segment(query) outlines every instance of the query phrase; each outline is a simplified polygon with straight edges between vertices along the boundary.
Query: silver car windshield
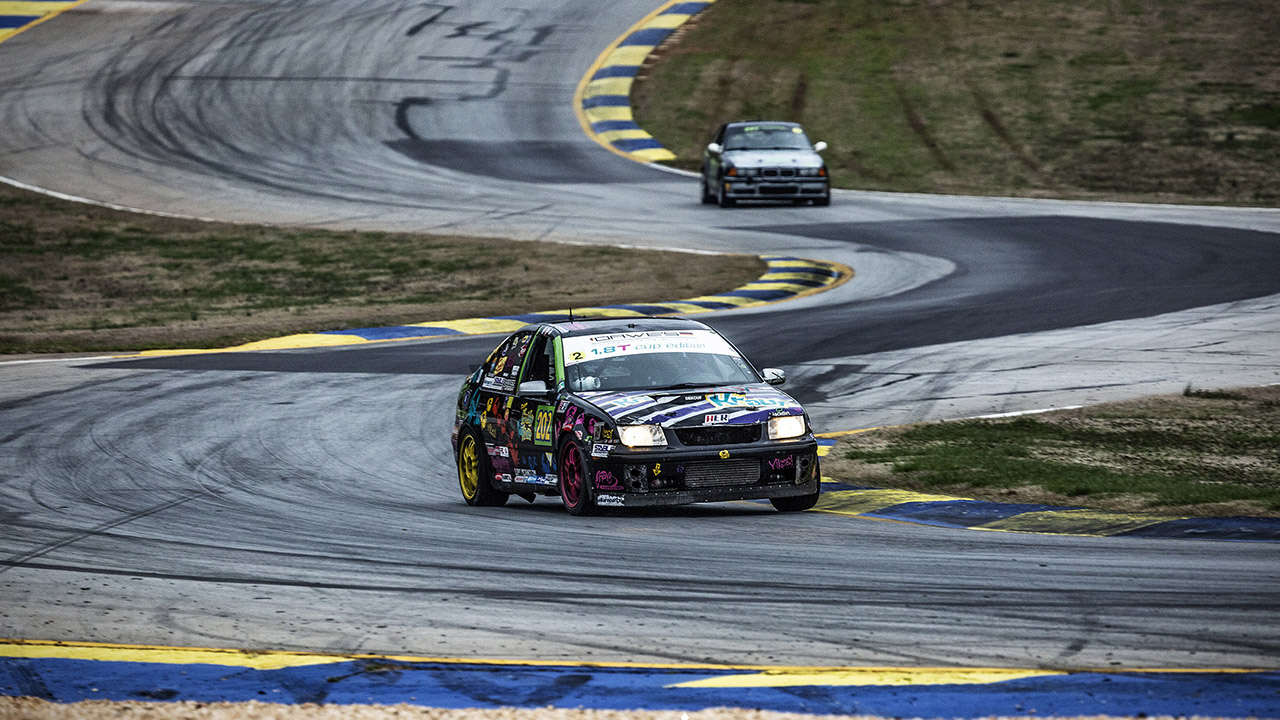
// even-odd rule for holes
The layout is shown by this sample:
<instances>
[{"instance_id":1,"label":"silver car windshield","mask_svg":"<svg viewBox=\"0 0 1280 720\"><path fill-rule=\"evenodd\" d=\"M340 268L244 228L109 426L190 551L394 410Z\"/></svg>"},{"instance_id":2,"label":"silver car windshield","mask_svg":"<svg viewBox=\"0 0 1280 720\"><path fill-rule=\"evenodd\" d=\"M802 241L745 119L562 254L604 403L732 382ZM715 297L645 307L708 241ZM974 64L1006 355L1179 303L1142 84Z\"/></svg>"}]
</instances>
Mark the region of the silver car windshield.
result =
<instances>
[{"instance_id":1,"label":"silver car windshield","mask_svg":"<svg viewBox=\"0 0 1280 720\"><path fill-rule=\"evenodd\" d=\"M798 127L787 126L756 125L726 129L724 146L724 150L783 150L810 149L811 145L806 135Z\"/></svg>"},{"instance_id":2,"label":"silver car windshield","mask_svg":"<svg viewBox=\"0 0 1280 720\"><path fill-rule=\"evenodd\" d=\"M673 389L709 386L736 385L759 382L759 378L747 363L740 357L702 352L665 352L617 356L577 363L566 367L566 381L572 391L605 391Z\"/></svg>"}]
</instances>

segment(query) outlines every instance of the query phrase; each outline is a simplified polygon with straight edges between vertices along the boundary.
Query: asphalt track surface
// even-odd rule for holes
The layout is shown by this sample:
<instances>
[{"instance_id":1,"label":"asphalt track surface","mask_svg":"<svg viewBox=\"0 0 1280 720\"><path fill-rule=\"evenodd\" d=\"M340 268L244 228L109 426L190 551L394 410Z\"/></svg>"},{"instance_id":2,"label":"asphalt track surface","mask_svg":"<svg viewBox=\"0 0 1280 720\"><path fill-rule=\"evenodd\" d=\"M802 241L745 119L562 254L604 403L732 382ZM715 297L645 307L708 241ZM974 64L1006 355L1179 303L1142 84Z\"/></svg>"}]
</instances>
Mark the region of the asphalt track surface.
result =
<instances>
[{"instance_id":1,"label":"asphalt track surface","mask_svg":"<svg viewBox=\"0 0 1280 720\"><path fill-rule=\"evenodd\" d=\"M77 360L0 365L0 637L170 645L559 660L788 664L1139 668L1280 667L1280 549L1274 544L1086 538L958 531L809 513L784 516L745 502L572 519L551 501L472 510L459 500L448 438L459 375L497 341L477 336L330 349L113 361ZM694 181L617 158L582 135L570 99L598 52L654 7L651 2L573 0L411 5L383 1L197 2L95 0L0 44L0 175L43 188L146 210L239 221L441 231L721 251L780 252L847 263L858 276L834 291L765 308L705 316L760 363L785 367L820 431L1093 402L1199 387L1280 382L1280 215L1275 212L842 192L830 208L746 207L730 211L699 205Z\"/></svg>"}]
</instances>

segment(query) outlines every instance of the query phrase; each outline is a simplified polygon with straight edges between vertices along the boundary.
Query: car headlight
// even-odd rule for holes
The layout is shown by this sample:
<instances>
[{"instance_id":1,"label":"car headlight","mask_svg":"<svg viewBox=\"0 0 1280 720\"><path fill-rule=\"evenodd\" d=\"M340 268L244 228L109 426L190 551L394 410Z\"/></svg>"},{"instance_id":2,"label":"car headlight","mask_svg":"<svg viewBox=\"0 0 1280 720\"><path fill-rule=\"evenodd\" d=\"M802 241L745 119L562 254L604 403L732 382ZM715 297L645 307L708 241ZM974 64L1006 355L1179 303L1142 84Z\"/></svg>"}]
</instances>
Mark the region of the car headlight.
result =
<instances>
[{"instance_id":1,"label":"car headlight","mask_svg":"<svg viewBox=\"0 0 1280 720\"><path fill-rule=\"evenodd\" d=\"M619 427L619 437L622 443L629 447L646 447L663 446L667 445L665 434L661 425L631 425Z\"/></svg>"},{"instance_id":2,"label":"car headlight","mask_svg":"<svg viewBox=\"0 0 1280 720\"><path fill-rule=\"evenodd\" d=\"M806 424L803 414L770 418L768 422L768 434L770 439L774 440L798 437L804 434L806 430Z\"/></svg>"}]
</instances>

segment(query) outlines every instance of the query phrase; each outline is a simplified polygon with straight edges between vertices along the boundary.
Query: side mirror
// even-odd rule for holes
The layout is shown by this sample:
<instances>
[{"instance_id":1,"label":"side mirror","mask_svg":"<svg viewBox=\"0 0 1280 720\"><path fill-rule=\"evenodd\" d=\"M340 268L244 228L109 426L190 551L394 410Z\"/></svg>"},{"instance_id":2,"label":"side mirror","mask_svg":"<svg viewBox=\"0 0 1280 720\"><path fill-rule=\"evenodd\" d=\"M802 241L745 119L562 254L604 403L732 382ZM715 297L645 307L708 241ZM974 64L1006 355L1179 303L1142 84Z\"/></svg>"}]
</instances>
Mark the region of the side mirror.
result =
<instances>
[{"instance_id":1,"label":"side mirror","mask_svg":"<svg viewBox=\"0 0 1280 720\"><path fill-rule=\"evenodd\" d=\"M548 394L549 390L544 380L531 380L521 383L518 388L517 394L522 395L544 395Z\"/></svg>"},{"instance_id":2,"label":"side mirror","mask_svg":"<svg viewBox=\"0 0 1280 720\"><path fill-rule=\"evenodd\" d=\"M762 368L762 375L766 383L772 385L783 385L786 381L786 376L783 370L776 368Z\"/></svg>"},{"instance_id":3,"label":"side mirror","mask_svg":"<svg viewBox=\"0 0 1280 720\"><path fill-rule=\"evenodd\" d=\"M813 147L814 152L819 153L828 148L828 144L824 141L820 141L815 143Z\"/></svg>"},{"instance_id":4,"label":"side mirror","mask_svg":"<svg viewBox=\"0 0 1280 720\"><path fill-rule=\"evenodd\" d=\"M717 155L722 153L723 149L721 145L713 142L708 144L706 149L709 153Z\"/></svg>"}]
</instances>

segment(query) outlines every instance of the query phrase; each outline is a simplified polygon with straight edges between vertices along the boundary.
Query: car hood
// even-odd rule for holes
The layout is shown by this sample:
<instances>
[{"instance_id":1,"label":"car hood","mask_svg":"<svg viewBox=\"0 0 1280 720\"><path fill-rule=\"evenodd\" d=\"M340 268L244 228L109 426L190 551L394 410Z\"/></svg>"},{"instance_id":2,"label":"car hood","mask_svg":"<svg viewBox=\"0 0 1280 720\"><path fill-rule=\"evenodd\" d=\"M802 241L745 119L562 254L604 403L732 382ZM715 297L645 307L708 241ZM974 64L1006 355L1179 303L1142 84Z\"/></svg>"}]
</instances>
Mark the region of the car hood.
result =
<instances>
[{"instance_id":1,"label":"car hood","mask_svg":"<svg viewBox=\"0 0 1280 720\"><path fill-rule=\"evenodd\" d=\"M797 149L795 150L743 150L725 151L723 155L725 161L739 168L772 167L820 167L824 164L821 156L811 150Z\"/></svg>"},{"instance_id":2,"label":"car hood","mask_svg":"<svg viewBox=\"0 0 1280 720\"><path fill-rule=\"evenodd\" d=\"M607 413L619 424L656 424L666 427L759 423L776 416L803 414L803 409L793 398L769 385L757 384L662 391L604 391L578 393L581 397Z\"/></svg>"}]
</instances>

